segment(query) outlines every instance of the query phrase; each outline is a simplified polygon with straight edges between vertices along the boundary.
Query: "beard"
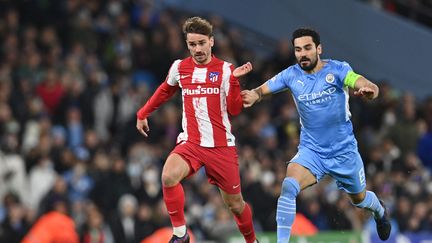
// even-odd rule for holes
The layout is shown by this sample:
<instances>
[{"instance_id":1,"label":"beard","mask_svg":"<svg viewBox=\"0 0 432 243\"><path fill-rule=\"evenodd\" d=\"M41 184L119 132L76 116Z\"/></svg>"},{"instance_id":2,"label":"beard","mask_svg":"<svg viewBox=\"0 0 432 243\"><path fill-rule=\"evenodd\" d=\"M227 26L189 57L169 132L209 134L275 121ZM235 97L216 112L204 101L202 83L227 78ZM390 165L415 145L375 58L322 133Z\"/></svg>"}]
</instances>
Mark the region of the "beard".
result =
<instances>
[{"instance_id":1,"label":"beard","mask_svg":"<svg viewBox=\"0 0 432 243\"><path fill-rule=\"evenodd\" d=\"M308 58L301 58L301 59L297 61L300 67L305 71L309 71L313 70L316 66L317 64L318 58L315 58L315 60L312 60ZM302 65L301 62L303 61L308 61L310 62L309 65Z\"/></svg>"}]
</instances>

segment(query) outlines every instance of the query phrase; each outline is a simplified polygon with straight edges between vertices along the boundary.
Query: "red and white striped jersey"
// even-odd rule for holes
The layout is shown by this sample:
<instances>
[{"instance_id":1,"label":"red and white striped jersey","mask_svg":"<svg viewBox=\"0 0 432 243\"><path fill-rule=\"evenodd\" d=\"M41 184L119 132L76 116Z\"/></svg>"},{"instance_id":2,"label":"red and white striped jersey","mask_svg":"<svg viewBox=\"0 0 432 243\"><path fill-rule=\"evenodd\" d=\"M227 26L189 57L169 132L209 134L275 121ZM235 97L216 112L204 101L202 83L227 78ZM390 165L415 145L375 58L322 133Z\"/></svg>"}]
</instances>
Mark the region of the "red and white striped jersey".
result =
<instances>
[{"instance_id":1,"label":"red and white striped jersey","mask_svg":"<svg viewBox=\"0 0 432 243\"><path fill-rule=\"evenodd\" d=\"M240 90L238 80L232 76L233 66L232 64L219 59L213 56L211 62L205 65L199 65L194 63L192 57L181 60L176 60L172 65L168 74L166 81L168 85L173 86L179 85L182 90L183 111L182 118L182 126L183 130L177 138L177 142L185 141L189 141L204 147L235 146L235 138L231 131L231 125L228 114L229 106L235 105L239 113L241 106ZM228 96L237 96L235 104L226 100ZM235 90L235 94L231 93Z\"/></svg>"}]
</instances>

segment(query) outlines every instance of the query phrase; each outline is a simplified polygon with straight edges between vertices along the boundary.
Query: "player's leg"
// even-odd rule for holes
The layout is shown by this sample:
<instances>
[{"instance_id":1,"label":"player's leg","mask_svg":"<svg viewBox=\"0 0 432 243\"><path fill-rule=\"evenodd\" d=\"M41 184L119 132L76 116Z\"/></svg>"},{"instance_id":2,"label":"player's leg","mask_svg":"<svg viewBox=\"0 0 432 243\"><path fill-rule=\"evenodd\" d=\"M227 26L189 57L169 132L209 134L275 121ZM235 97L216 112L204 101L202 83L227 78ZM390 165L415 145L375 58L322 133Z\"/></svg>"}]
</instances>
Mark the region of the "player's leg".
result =
<instances>
[{"instance_id":1,"label":"player's leg","mask_svg":"<svg viewBox=\"0 0 432 243\"><path fill-rule=\"evenodd\" d=\"M348 194L351 199L352 203L357 207L362 208L368 210L372 212L375 219L379 219L383 217L385 209L384 208L381 204L380 201L374 192L365 190L361 192L354 194Z\"/></svg>"},{"instance_id":2,"label":"player's leg","mask_svg":"<svg viewBox=\"0 0 432 243\"><path fill-rule=\"evenodd\" d=\"M163 197L173 228L173 234L176 236L181 237L186 234L186 224L184 214L185 197L183 188L180 182L185 177L189 174L189 166L185 160L178 154L172 153L167 159L164 165L162 174Z\"/></svg>"},{"instance_id":3,"label":"player's leg","mask_svg":"<svg viewBox=\"0 0 432 243\"><path fill-rule=\"evenodd\" d=\"M162 174L163 197L173 228L173 238L170 242L174 242L173 239L179 242L189 242L189 238L186 232L186 224L184 214L185 197L183 188L180 182L185 178L193 173L200 167L199 163L194 160L192 149L194 148L187 143L179 144L168 157L163 167Z\"/></svg>"},{"instance_id":4,"label":"player's leg","mask_svg":"<svg viewBox=\"0 0 432 243\"><path fill-rule=\"evenodd\" d=\"M244 237L247 243L254 243L256 238L254 230L253 223L252 211L249 205L244 201L241 193L229 194L220 189L223 200L234 216L235 220L240 231Z\"/></svg>"},{"instance_id":5,"label":"player's leg","mask_svg":"<svg viewBox=\"0 0 432 243\"><path fill-rule=\"evenodd\" d=\"M352 202L356 207L365 209L372 212L377 226L377 232L381 240L386 240L389 238L391 231L391 224L388 217L387 213L382 201L378 199L378 198L374 192L365 190L363 192L355 194L349 194Z\"/></svg>"},{"instance_id":6,"label":"player's leg","mask_svg":"<svg viewBox=\"0 0 432 243\"><path fill-rule=\"evenodd\" d=\"M379 235L382 240L388 239L391 230L391 226L385 214L385 208L374 192L366 190L366 180L364 170L363 162L358 151L354 151L336 157L327 163L328 164L332 163L331 174L335 178L340 189L341 189L348 193L353 205L359 208L365 209L372 212L376 222L377 222L377 230Z\"/></svg>"},{"instance_id":7,"label":"player's leg","mask_svg":"<svg viewBox=\"0 0 432 243\"><path fill-rule=\"evenodd\" d=\"M216 147L218 148L207 149L200 154L203 161L205 161L205 167L207 176L210 183L218 186L221 192L221 194L225 203L232 213L239 229L247 243L251 243L256 240L252 216L252 211L249 205L244 202L241 192L240 177L237 151L235 147Z\"/></svg>"},{"instance_id":8,"label":"player's leg","mask_svg":"<svg viewBox=\"0 0 432 243\"><path fill-rule=\"evenodd\" d=\"M281 194L278 200L277 207L276 217L277 227L277 239L278 243L288 243L290 238L291 230L296 214L296 198L300 191L316 183L317 181L316 177L312 174L310 170L306 168L302 165L296 162L288 164L286 176L282 184Z\"/></svg>"}]
</instances>

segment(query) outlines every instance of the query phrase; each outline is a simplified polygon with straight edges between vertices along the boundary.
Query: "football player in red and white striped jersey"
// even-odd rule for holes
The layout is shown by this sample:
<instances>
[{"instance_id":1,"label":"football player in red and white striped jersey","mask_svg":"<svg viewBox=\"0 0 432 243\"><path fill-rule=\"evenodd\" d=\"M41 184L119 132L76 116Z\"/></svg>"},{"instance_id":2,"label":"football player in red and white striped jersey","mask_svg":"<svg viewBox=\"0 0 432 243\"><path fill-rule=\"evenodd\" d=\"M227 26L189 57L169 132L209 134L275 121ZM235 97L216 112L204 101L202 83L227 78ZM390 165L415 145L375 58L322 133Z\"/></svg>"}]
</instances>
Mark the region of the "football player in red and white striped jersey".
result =
<instances>
[{"instance_id":1,"label":"football player in red and white striped jersey","mask_svg":"<svg viewBox=\"0 0 432 243\"><path fill-rule=\"evenodd\" d=\"M235 138L231 130L230 115L238 115L242 109L242 100L238 78L252 71L252 66L249 62L235 69L232 64L219 59L212 55L212 48L214 44L212 25L205 19L198 17L193 17L186 20L183 26L183 31L191 56L182 60L177 60L172 64L166 79L158 88L153 95L137 113L137 130L147 137L149 129L147 118L150 114L171 97L180 87L182 94L183 108L182 127L184 131L178 135L177 145L168 157L164 165L162 173L163 196L173 227L173 239L169 242L189 242L184 215L185 196L181 183L183 179L191 176L204 166L209 182L219 187L221 193L225 203L233 214L236 222L247 243L252 243L256 240L253 224L251 207L244 202L241 191L237 151L235 145Z\"/></svg>"}]
</instances>

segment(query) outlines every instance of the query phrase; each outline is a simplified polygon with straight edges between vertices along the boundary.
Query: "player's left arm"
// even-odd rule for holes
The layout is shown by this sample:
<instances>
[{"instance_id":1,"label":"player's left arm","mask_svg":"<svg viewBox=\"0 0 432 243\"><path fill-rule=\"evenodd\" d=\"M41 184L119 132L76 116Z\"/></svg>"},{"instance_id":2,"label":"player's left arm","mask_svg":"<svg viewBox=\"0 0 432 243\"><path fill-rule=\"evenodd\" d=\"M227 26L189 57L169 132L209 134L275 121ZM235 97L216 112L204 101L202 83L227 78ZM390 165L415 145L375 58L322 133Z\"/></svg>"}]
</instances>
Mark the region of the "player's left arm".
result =
<instances>
[{"instance_id":1,"label":"player's left arm","mask_svg":"<svg viewBox=\"0 0 432 243\"><path fill-rule=\"evenodd\" d=\"M379 90L378 86L366 78L352 71L349 71L346 76L344 80L344 84L349 87L355 90L354 95L362 97L364 97L370 100L375 99L377 96L378 98Z\"/></svg>"},{"instance_id":2,"label":"player's left arm","mask_svg":"<svg viewBox=\"0 0 432 243\"><path fill-rule=\"evenodd\" d=\"M232 74L230 75L229 84L230 88L227 97L227 110L230 115L238 115L241 111L243 107L243 103L242 98L240 94L240 89L239 78L245 75L251 71L252 69L252 65L249 61L247 63L243 65L232 70Z\"/></svg>"}]
</instances>

